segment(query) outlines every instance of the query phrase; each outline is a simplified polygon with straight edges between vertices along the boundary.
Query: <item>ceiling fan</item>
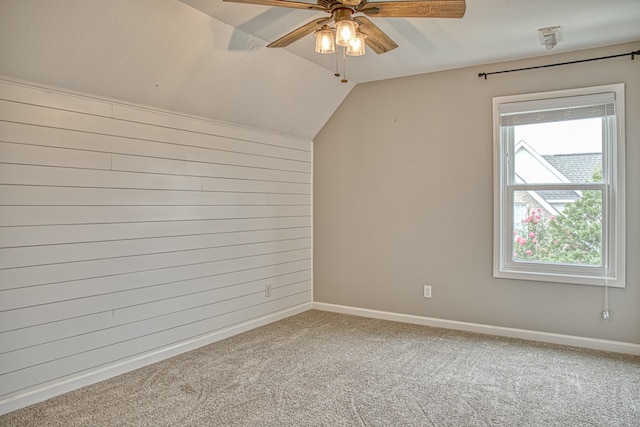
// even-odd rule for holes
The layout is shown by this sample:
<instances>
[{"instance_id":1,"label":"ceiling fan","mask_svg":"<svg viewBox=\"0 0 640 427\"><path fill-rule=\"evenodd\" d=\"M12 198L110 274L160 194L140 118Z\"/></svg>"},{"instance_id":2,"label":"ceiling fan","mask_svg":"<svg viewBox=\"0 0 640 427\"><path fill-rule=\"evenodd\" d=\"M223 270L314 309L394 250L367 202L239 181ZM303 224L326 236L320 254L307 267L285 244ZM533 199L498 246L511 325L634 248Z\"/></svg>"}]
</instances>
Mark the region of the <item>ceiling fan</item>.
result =
<instances>
[{"instance_id":1,"label":"ceiling fan","mask_svg":"<svg viewBox=\"0 0 640 427\"><path fill-rule=\"evenodd\" d=\"M336 25L336 33L340 34L340 24L357 23L354 30L364 35L364 43L378 55L395 49L399 46L368 18L391 17L414 18L418 17L433 18L462 18L466 10L465 0L415 0L370 2L366 0L317 0L317 4L285 0L222 0L226 2L231 2L310 10L326 12L332 16L315 19L307 23L268 45L268 47L285 47L311 33L330 29L328 25L333 21ZM337 45L344 46L348 45L336 40ZM362 53L354 53L356 55L365 53L362 45ZM351 17L355 14L363 14L367 16L360 15ZM320 52L317 46L316 51Z\"/></svg>"}]
</instances>

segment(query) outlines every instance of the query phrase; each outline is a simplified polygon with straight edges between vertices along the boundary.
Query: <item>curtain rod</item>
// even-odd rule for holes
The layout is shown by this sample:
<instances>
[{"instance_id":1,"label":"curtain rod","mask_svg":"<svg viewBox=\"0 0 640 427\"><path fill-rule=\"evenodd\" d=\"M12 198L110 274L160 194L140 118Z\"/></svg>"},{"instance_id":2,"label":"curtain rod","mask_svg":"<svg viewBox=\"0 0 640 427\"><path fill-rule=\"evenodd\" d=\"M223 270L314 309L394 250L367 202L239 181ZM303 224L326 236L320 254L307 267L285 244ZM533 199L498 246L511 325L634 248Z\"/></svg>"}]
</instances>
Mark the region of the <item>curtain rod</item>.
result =
<instances>
[{"instance_id":1,"label":"curtain rod","mask_svg":"<svg viewBox=\"0 0 640 427\"><path fill-rule=\"evenodd\" d=\"M631 56L631 60L634 60L636 55L640 55L640 50L629 52L628 53L606 56L566 62L558 63L536 66L514 69L498 71L490 72L482 72L478 74L478 77L482 77L486 80L489 75L499 74L520 71L551 67L581 63L614 58L626 56Z\"/></svg>"}]
</instances>

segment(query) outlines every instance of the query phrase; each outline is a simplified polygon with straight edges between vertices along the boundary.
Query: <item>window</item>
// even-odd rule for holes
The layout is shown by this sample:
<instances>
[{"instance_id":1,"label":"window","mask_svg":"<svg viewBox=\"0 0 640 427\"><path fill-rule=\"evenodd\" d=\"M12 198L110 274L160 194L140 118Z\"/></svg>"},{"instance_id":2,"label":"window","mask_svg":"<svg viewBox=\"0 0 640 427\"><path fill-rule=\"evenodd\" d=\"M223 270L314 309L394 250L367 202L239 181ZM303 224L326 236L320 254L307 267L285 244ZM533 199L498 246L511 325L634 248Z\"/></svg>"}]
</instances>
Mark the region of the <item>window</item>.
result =
<instances>
[{"instance_id":1,"label":"window","mask_svg":"<svg viewBox=\"0 0 640 427\"><path fill-rule=\"evenodd\" d=\"M624 84L531 94L493 98L494 132L494 277L624 287L625 260L624 127Z\"/></svg>"}]
</instances>

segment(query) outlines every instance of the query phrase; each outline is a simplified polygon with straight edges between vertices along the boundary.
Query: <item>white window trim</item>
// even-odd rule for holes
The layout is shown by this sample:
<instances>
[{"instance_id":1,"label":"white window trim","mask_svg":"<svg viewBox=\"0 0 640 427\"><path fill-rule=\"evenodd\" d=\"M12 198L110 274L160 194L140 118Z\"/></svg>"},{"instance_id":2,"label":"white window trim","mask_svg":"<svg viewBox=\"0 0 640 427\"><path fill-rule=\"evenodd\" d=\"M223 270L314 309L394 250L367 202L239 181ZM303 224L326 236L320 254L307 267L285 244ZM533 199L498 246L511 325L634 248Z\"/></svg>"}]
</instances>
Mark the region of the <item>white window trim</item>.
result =
<instances>
[{"instance_id":1,"label":"white window trim","mask_svg":"<svg viewBox=\"0 0 640 427\"><path fill-rule=\"evenodd\" d=\"M497 97L493 98L494 190L494 218L493 277L500 278L616 287L625 288L625 223L625 136L624 83L593 87L563 90L558 91ZM528 101L563 102L557 98L575 96L590 95L607 92L615 94L616 122L616 139L615 156L609 156L610 148L603 149L603 162L609 175L607 179L610 185L602 186L609 210L603 213L603 222L607 225L603 226L603 251L608 264L603 267L579 267L546 263L509 262L509 255L505 252L510 251L512 235L509 224L509 202L506 187L507 180L506 171L502 161L507 155L506 143L501 145L500 104Z\"/></svg>"}]
</instances>

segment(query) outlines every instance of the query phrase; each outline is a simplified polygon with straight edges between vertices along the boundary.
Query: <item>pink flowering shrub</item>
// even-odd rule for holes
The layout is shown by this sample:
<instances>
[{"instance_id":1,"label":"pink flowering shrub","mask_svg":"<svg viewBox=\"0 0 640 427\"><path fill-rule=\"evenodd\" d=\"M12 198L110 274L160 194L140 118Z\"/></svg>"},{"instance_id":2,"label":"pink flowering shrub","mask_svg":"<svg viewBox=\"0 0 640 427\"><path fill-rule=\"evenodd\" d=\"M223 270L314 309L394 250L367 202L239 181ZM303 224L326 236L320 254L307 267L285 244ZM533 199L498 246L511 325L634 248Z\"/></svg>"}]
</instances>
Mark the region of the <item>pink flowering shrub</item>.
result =
<instances>
[{"instance_id":1,"label":"pink flowering shrub","mask_svg":"<svg viewBox=\"0 0 640 427\"><path fill-rule=\"evenodd\" d=\"M514 260L533 261L542 261L548 259L549 255L548 243L549 239L549 222L556 219L552 217L544 217L541 208L533 208L529 207L527 211L527 215L522 221L522 227L515 228L514 233Z\"/></svg>"}]
</instances>

